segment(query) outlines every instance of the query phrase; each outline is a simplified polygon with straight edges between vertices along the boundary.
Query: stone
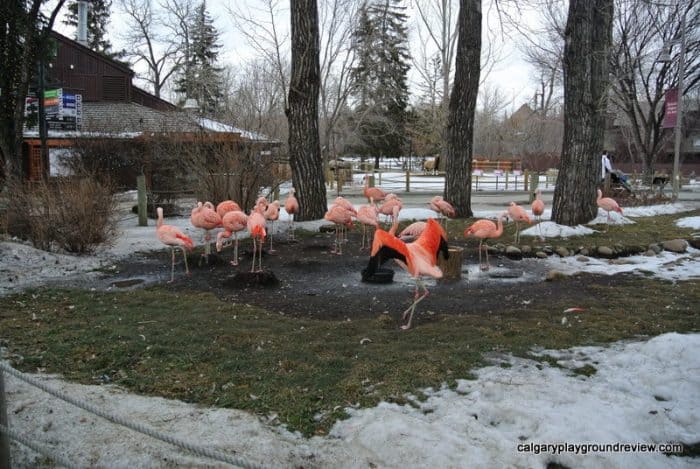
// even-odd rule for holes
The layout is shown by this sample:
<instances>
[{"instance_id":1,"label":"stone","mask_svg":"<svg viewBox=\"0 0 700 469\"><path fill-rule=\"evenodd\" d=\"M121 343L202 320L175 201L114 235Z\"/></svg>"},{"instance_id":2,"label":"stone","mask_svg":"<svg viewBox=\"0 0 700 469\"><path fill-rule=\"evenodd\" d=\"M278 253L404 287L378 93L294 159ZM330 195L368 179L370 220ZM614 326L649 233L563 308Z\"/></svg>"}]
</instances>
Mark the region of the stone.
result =
<instances>
[{"instance_id":1,"label":"stone","mask_svg":"<svg viewBox=\"0 0 700 469\"><path fill-rule=\"evenodd\" d=\"M522 254L530 254L532 251L532 247L529 245L525 245L521 247Z\"/></svg>"},{"instance_id":2,"label":"stone","mask_svg":"<svg viewBox=\"0 0 700 469\"><path fill-rule=\"evenodd\" d=\"M544 259L548 257L548 256L545 252L541 251L537 251L535 254L536 257L542 259Z\"/></svg>"},{"instance_id":3,"label":"stone","mask_svg":"<svg viewBox=\"0 0 700 469\"><path fill-rule=\"evenodd\" d=\"M562 246L560 246L555 249L556 254L557 254L561 257L568 257L570 254L568 249Z\"/></svg>"},{"instance_id":4,"label":"stone","mask_svg":"<svg viewBox=\"0 0 700 469\"><path fill-rule=\"evenodd\" d=\"M590 260L590 258L586 256L582 255L580 255L576 257L576 260L580 262L589 262Z\"/></svg>"},{"instance_id":5,"label":"stone","mask_svg":"<svg viewBox=\"0 0 700 469\"><path fill-rule=\"evenodd\" d=\"M585 247L581 247L579 250L579 254L583 256L589 256L590 254L589 249Z\"/></svg>"},{"instance_id":6,"label":"stone","mask_svg":"<svg viewBox=\"0 0 700 469\"><path fill-rule=\"evenodd\" d=\"M677 253L683 253L687 251L688 246L688 242L683 239L676 239L672 240L662 242L662 245L665 250Z\"/></svg>"},{"instance_id":7,"label":"stone","mask_svg":"<svg viewBox=\"0 0 700 469\"><path fill-rule=\"evenodd\" d=\"M599 246L597 249L598 254L604 257L611 257L615 254L614 253L613 249L607 246Z\"/></svg>"},{"instance_id":8,"label":"stone","mask_svg":"<svg viewBox=\"0 0 700 469\"><path fill-rule=\"evenodd\" d=\"M648 249L653 251L656 253L654 254L658 254L662 251L662 247L659 244L655 243L653 243L648 246Z\"/></svg>"},{"instance_id":9,"label":"stone","mask_svg":"<svg viewBox=\"0 0 700 469\"><path fill-rule=\"evenodd\" d=\"M649 249L642 255L649 257L653 257L657 255L657 254L653 249Z\"/></svg>"},{"instance_id":10,"label":"stone","mask_svg":"<svg viewBox=\"0 0 700 469\"><path fill-rule=\"evenodd\" d=\"M506 247L505 254L510 257L513 258L521 258L522 256L522 252L519 248L515 246L510 245Z\"/></svg>"}]
</instances>

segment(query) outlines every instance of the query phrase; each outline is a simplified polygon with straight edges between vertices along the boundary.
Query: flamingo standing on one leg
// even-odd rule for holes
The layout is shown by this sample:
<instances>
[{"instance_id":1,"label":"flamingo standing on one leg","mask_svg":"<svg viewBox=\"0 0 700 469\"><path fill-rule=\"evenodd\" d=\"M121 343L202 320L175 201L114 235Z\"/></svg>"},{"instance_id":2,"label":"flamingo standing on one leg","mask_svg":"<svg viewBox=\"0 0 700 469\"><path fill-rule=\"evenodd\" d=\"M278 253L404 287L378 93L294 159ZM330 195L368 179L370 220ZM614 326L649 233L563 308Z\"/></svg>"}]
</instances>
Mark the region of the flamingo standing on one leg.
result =
<instances>
[{"instance_id":1,"label":"flamingo standing on one leg","mask_svg":"<svg viewBox=\"0 0 700 469\"><path fill-rule=\"evenodd\" d=\"M178 228L174 226L164 224L163 217L163 210L161 207L157 207L157 216L158 214L156 233L158 239L171 248L171 278L168 283L174 282L175 247L179 247L182 249L186 270L186 275L190 274L188 267L186 249L191 251L194 245L192 239L186 235Z\"/></svg>"},{"instance_id":2,"label":"flamingo standing on one leg","mask_svg":"<svg viewBox=\"0 0 700 469\"><path fill-rule=\"evenodd\" d=\"M350 201L341 196L337 196L332 205L337 205L342 207L351 212L352 217L357 217L357 211L353 205ZM343 242L347 242L347 234L346 225L341 225L340 230L341 228L342 240Z\"/></svg>"},{"instance_id":3,"label":"flamingo standing on one leg","mask_svg":"<svg viewBox=\"0 0 700 469\"><path fill-rule=\"evenodd\" d=\"M221 202L216 206L216 211L219 216L223 218L226 213L233 211L241 211L239 204L232 200L225 200Z\"/></svg>"},{"instance_id":4,"label":"flamingo standing on one leg","mask_svg":"<svg viewBox=\"0 0 700 469\"><path fill-rule=\"evenodd\" d=\"M479 255L480 270L488 270L490 267L488 256L488 247L486 244L486 265L482 264L481 258L482 248L482 244L485 239L494 239L500 237L503 232L503 218L506 214L506 211L498 215L497 224L490 220L486 219L477 220L465 230L464 235L466 237L474 237L480 239L478 251Z\"/></svg>"},{"instance_id":5,"label":"flamingo standing on one leg","mask_svg":"<svg viewBox=\"0 0 700 469\"><path fill-rule=\"evenodd\" d=\"M510 204L507 210L508 216L515 222L516 226L515 243L519 243L519 222L524 221L531 224L531 220L526 211L521 207L514 202L510 202Z\"/></svg>"},{"instance_id":6,"label":"flamingo standing on one leg","mask_svg":"<svg viewBox=\"0 0 700 469\"><path fill-rule=\"evenodd\" d=\"M541 190L537 188L536 192L536 196L535 200L531 203L531 209L533 216L537 218L538 224L538 230L540 234L540 239L545 240L541 233L540 222L541 224L541 217L544 212L545 206L544 202L541 197Z\"/></svg>"},{"instance_id":7,"label":"flamingo standing on one leg","mask_svg":"<svg viewBox=\"0 0 700 469\"><path fill-rule=\"evenodd\" d=\"M369 264L364 273L366 277L374 274L382 263L392 258L415 279L416 284L413 303L402 314L402 320L408 319L408 323L400 327L405 330L411 327L412 320L417 304L427 296L429 292L421 280L421 276L427 275L437 279L441 278L443 274L437 265L437 255L441 250L446 260L449 256L446 233L440 224L431 218L426 223L426 228L415 242L406 243L393 235L397 225L396 221L389 232L379 229L375 232ZM419 295L419 288L423 288L423 294Z\"/></svg>"},{"instance_id":8,"label":"flamingo standing on one leg","mask_svg":"<svg viewBox=\"0 0 700 469\"><path fill-rule=\"evenodd\" d=\"M324 216L324 219L332 222L335 226L335 238L334 249L330 252L338 255L342 255L342 228L346 226L352 227L352 221L353 213L347 208L337 204L333 204L329 209Z\"/></svg>"},{"instance_id":9,"label":"flamingo standing on one leg","mask_svg":"<svg viewBox=\"0 0 700 469\"><path fill-rule=\"evenodd\" d=\"M272 241L274 230L274 222L279 219L280 204L278 200L275 200L268 205L264 213L266 220L271 222L271 226L269 235L270 241L270 247L269 252L272 253L276 251L272 248L273 243Z\"/></svg>"},{"instance_id":10,"label":"flamingo standing on one leg","mask_svg":"<svg viewBox=\"0 0 700 469\"><path fill-rule=\"evenodd\" d=\"M230 238L232 234L234 237L234 258L231 262L231 265L236 266L238 265L238 232L239 232L247 228L247 216L242 210L231 210L233 211L226 212L222 218L222 224L224 231L217 233L216 249L218 253L223 249L224 245L223 239Z\"/></svg>"},{"instance_id":11,"label":"flamingo standing on one leg","mask_svg":"<svg viewBox=\"0 0 700 469\"><path fill-rule=\"evenodd\" d=\"M192 218L195 217L194 210L191 218L192 224L199 223L195 226L204 230L204 234L205 250L204 254L205 260L208 264L208 258L211 253L211 247L209 243L211 239L210 231L221 226L221 218L210 201L204 203L198 202L198 210L196 216L196 220Z\"/></svg>"},{"instance_id":12,"label":"flamingo standing on one leg","mask_svg":"<svg viewBox=\"0 0 700 469\"><path fill-rule=\"evenodd\" d=\"M402 202L400 198L394 194L389 194L381 205L378 209L379 214L387 216L390 222L393 224L395 220L393 219L398 219L398 214L402 208Z\"/></svg>"},{"instance_id":13,"label":"flamingo standing on one leg","mask_svg":"<svg viewBox=\"0 0 700 469\"><path fill-rule=\"evenodd\" d=\"M261 197L256 205L247 219L247 228L251 235L253 242L253 258L251 272L256 272L255 267L255 263L256 255L259 254L258 264L259 264L258 272L262 271L262 267L261 263L262 259L262 249L265 239L266 234L265 225L266 221L264 216L265 206Z\"/></svg>"},{"instance_id":14,"label":"flamingo standing on one leg","mask_svg":"<svg viewBox=\"0 0 700 469\"><path fill-rule=\"evenodd\" d=\"M365 241L367 237L366 234L368 226L373 226L376 230L378 227L378 223L377 216L378 212L376 206L372 204L361 206L357 212L356 220L362 224L363 231L362 236L362 241L360 249L361 250L365 249ZM367 239L367 247L369 247L369 239Z\"/></svg>"},{"instance_id":15,"label":"flamingo standing on one leg","mask_svg":"<svg viewBox=\"0 0 700 469\"><path fill-rule=\"evenodd\" d=\"M378 203L382 201L386 198L387 193L381 189L377 187L369 187L369 175L366 175L363 177L364 183L363 195L367 198L369 203Z\"/></svg>"},{"instance_id":16,"label":"flamingo standing on one leg","mask_svg":"<svg viewBox=\"0 0 700 469\"><path fill-rule=\"evenodd\" d=\"M294 227L294 219L296 214L299 210L299 204L297 199L295 196L295 189L291 188L286 200L285 201L284 209L288 213L290 222L290 227L288 230L288 240L295 240Z\"/></svg>"},{"instance_id":17,"label":"flamingo standing on one leg","mask_svg":"<svg viewBox=\"0 0 700 469\"><path fill-rule=\"evenodd\" d=\"M607 231L609 227L610 217L610 212L613 211L617 212L621 214L623 213L619 205L614 199L607 197L602 197L602 192L599 188L597 191L597 198L596 202L598 206L607 212L607 216L606 231Z\"/></svg>"}]
</instances>

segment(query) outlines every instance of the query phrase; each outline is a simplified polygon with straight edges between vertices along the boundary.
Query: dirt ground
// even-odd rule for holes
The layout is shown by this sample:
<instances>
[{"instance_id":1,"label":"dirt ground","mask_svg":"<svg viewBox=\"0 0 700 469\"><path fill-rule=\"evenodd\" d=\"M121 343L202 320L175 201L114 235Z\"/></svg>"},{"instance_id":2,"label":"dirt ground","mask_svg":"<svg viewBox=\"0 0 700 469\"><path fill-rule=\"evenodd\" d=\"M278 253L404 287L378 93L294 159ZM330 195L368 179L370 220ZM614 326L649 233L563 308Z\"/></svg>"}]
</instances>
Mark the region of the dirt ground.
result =
<instances>
[{"instance_id":1,"label":"dirt ground","mask_svg":"<svg viewBox=\"0 0 700 469\"><path fill-rule=\"evenodd\" d=\"M361 233L351 231L340 255L331 253L334 234L321 232L291 241L278 237L273 240L273 251L267 241L263 254L264 277L250 276L252 245L249 239L240 241L238 266L229 265L234 253L233 246L211 256L208 265L198 252L189 256L191 275L185 276L181 253L177 257L175 281L170 284L170 251L138 253L117 265L115 272L100 279L98 287L122 290L156 283L174 291L190 290L211 292L223 300L255 305L280 314L325 319L351 319L388 313L398 322L401 313L412 301L415 282L392 259L383 266L395 272L393 282L385 284L363 283L361 273L369 261L369 250L360 250ZM417 321L428 322L433 314L473 314L486 315L504 311L526 314L529 305L541 302L554 302L565 297L575 307L578 298L590 298L592 285L624 281L625 275L614 276L580 275L553 282L545 280L547 269L545 262L537 259L512 260L502 256L491 256L491 270L483 272L479 270L475 243L450 243L465 248L461 279L450 281L427 279L426 284L431 294L419 305Z\"/></svg>"}]
</instances>

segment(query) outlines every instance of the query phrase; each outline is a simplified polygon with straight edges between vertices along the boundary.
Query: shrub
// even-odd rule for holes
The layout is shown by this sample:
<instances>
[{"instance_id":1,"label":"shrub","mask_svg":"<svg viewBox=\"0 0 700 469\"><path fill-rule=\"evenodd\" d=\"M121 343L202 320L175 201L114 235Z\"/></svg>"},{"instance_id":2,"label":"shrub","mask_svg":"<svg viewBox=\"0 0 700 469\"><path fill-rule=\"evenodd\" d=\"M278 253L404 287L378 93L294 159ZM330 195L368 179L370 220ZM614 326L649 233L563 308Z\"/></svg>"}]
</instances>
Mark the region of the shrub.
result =
<instances>
[{"instance_id":1,"label":"shrub","mask_svg":"<svg viewBox=\"0 0 700 469\"><path fill-rule=\"evenodd\" d=\"M116 205L110 184L84 173L82 175L68 178L53 178L49 181L14 183L10 195L9 220L10 218L10 233L25 237L37 248L50 251L56 249L79 254L93 252L97 246L110 243L116 231Z\"/></svg>"}]
</instances>

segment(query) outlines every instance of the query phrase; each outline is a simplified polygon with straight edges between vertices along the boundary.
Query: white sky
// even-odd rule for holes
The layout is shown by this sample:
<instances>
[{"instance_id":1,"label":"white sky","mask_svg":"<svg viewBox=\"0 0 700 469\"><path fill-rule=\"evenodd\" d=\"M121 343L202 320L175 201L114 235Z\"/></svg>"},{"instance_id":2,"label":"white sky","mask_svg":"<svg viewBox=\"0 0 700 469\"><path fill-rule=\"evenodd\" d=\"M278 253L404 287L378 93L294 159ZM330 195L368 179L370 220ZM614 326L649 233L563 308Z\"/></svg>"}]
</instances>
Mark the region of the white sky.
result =
<instances>
[{"instance_id":1,"label":"white sky","mask_svg":"<svg viewBox=\"0 0 700 469\"><path fill-rule=\"evenodd\" d=\"M534 84L531 79L531 68L522 60L520 52L513 45L514 37L505 37L499 34L490 35L502 46L501 59L489 74L486 84L490 87L498 87L509 104L508 111L512 111L531 99L534 93ZM209 0L206 5L217 29L221 34L221 63L235 65L257 53L247 45L245 37L238 32L229 10L248 11L253 15L257 15L264 21L268 16L264 8L265 2L261 0L231 0L213 1ZM112 8L112 18L108 28L115 51L128 46L119 36L127 17L121 13L118 0L114 0ZM281 37L288 28L288 0L277 0L281 14L278 24L282 30ZM484 6L484 21L483 28L499 28L494 10ZM415 32L415 22L412 17L409 21L413 54L417 50L416 43L418 36ZM72 38L74 31L57 20L56 30ZM409 15L414 11L412 0L407 1ZM413 71L408 73L411 81L418 80L417 74ZM141 71L141 66L137 65L136 70ZM484 32L484 41L489 40Z\"/></svg>"}]
</instances>

